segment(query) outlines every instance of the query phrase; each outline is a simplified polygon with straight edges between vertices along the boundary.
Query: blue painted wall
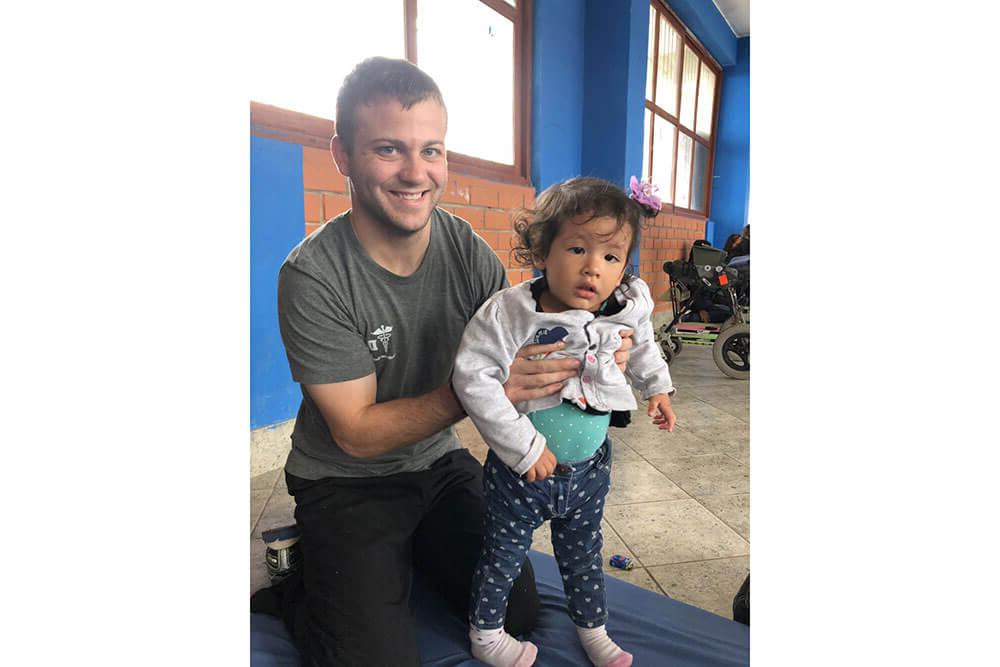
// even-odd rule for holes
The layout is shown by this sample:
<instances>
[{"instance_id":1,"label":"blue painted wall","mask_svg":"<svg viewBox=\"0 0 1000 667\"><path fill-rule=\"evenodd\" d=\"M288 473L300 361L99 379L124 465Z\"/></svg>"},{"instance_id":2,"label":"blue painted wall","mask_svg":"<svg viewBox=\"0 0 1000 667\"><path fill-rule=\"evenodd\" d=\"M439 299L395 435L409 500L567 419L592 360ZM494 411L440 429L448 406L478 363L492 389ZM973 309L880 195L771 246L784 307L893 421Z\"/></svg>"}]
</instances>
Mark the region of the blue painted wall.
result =
<instances>
[{"instance_id":1,"label":"blue painted wall","mask_svg":"<svg viewBox=\"0 0 1000 667\"><path fill-rule=\"evenodd\" d=\"M277 279L279 268L290 250L304 237L304 206L301 146L263 138L251 137L250 172L250 373L251 429L271 424L295 417L301 397L298 387L291 377L278 326L277 307Z\"/></svg>"},{"instance_id":2,"label":"blue painted wall","mask_svg":"<svg viewBox=\"0 0 1000 667\"><path fill-rule=\"evenodd\" d=\"M738 39L738 55L736 64L724 68L723 75L718 123L711 203L711 217L714 222L714 237L709 239L714 245L721 246L729 234L741 232L747 221L750 181L749 157L750 153L750 124L749 107L750 85L750 36Z\"/></svg>"},{"instance_id":3,"label":"blue painted wall","mask_svg":"<svg viewBox=\"0 0 1000 667\"><path fill-rule=\"evenodd\" d=\"M600 0L588 0L586 4L584 75L585 82L581 174L605 178L625 188L631 175L640 175L642 165L643 117L646 68L649 5L648 0L627 0L611 3ZM632 271L638 272L639 246L631 257Z\"/></svg>"},{"instance_id":4,"label":"blue painted wall","mask_svg":"<svg viewBox=\"0 0 1000 667\"><path fill-rule=\"evenodd\" d=\"M584 47L584 28L585 4L583 0L537 0L534 4L533 26L531 178L537 193L557 182L580 174L583 133Z\"/></svg>"}]
</instances>

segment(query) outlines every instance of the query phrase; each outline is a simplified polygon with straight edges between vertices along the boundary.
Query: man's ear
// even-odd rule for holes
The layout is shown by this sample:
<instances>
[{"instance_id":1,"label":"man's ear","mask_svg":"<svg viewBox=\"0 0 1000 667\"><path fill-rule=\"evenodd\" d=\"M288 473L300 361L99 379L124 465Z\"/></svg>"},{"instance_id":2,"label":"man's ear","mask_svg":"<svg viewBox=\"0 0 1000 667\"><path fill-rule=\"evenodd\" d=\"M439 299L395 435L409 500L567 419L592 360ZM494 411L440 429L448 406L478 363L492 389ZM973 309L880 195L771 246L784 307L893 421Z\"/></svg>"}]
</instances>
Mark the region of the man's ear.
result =
<instances>
[{"instance_id":1,"label":"man's ear","mask_svg":"<svg viewBox=\"0 0 1000 667\"><path fill-rule=\"evenodd\" d=\"M346 178L350 178L349 167L349 152L338 134L330 139L330 153L340 173Z\"/></svg>"}]
</instances>

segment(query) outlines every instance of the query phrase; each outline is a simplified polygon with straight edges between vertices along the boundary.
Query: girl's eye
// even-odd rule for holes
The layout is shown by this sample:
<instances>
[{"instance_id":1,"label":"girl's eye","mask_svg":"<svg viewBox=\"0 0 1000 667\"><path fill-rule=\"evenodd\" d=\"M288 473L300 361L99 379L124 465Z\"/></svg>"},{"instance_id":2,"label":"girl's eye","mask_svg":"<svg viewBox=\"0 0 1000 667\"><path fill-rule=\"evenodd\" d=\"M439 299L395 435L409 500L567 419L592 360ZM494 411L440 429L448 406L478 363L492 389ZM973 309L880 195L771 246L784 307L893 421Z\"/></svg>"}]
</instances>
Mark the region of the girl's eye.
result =
<instances>
[{"instance_id":1,"label":"girl's eye","mask_svg":"<svg viewBox=\"0 0 1000 667\"><path fill-rule=\"evenodd\" d=\"M616 256L610 254L605 256L605 260L612 263L620 261L618 260L620 259Z\"/></svg>"},{"instance_id":2,"label":"girl's eye","mask_svg":"<svg viewBox=\"0 0 1000 667\"><path fill-rule=\"evenodd\" d=\"M580 247L571 247L567 250L572 253L578 255L582 254L585 252L584 248Z\"/></svg>"}]
</instances>

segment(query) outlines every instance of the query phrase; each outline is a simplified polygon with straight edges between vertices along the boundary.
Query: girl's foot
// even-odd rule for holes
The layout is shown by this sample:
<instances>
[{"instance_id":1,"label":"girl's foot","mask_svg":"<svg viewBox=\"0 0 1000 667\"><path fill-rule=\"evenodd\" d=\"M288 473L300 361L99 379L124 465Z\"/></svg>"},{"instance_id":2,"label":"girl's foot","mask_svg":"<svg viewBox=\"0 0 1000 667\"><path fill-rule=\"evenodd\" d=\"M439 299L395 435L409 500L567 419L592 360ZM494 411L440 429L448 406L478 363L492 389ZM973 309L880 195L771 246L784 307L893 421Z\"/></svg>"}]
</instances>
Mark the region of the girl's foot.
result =
<instances>
[{"instance_id":1,"label":"girl's foot","mask_svg":"<svg viewBox=\"0 0 1000 667\"><path fill-rule=\"evenodd\" d=\"M471 644L471 650L474 657L492 667L529 667L534 664L537 653L537 647L529 641L522 642L515 639L502 628L488 630L471 627L469 633Z\"/></svg>"},{"instance_id":2,"label":"girl's foot","mask_svg":"<svg viewBox=\"0 0 1000 667\"><path fill-rule=\"evenodd\" d=\"M598 667L628 667L632 664L633 656L622 649L610 639L604 625L593 628L585 628L577 627L578 634L584 649L592 663Z\"/></svg>"}]
</instances>

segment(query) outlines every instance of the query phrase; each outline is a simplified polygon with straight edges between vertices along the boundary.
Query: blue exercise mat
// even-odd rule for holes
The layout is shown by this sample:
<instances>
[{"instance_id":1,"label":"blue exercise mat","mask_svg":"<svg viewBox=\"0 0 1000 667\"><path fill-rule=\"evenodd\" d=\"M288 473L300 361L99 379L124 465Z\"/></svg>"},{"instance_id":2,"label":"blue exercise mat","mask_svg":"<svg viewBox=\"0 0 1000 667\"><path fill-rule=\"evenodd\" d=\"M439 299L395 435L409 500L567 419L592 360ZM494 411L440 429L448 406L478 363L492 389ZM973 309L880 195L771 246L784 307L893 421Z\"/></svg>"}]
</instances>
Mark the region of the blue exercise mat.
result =
<instances>
[{"instance_id":1,"label":"blue exercise mat","mask_svg":"<svg viewBox=\"0 0 1000 667\"><path fill-rule=\"evenodd\" d=\"M727 667L749 665L749 627L610 577L605 577L609 611L608 632L619 645L634 655L636 667L656 667L668 664L672 667ZM533 564L541 603L536 627L528 638L539 647L536 667L578 667L590 665L568 616L561 580L555 560L550 556L533 551L528 554ZM484 664L474 659L469 654L467 627L434 591L432 583L418 575L414 581L412 598L417 621L417 638L423 667L480 667ZM262 614L251 614L251 667L299 667L298 653L281 620Z\"/></svg>"}]
</instances>

